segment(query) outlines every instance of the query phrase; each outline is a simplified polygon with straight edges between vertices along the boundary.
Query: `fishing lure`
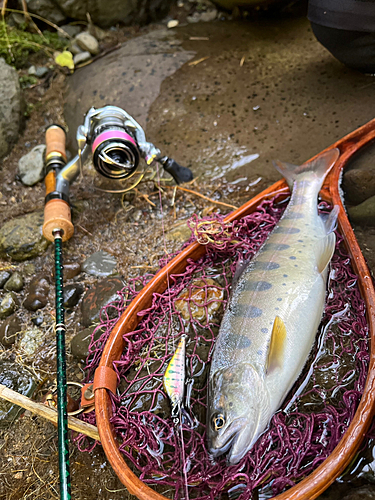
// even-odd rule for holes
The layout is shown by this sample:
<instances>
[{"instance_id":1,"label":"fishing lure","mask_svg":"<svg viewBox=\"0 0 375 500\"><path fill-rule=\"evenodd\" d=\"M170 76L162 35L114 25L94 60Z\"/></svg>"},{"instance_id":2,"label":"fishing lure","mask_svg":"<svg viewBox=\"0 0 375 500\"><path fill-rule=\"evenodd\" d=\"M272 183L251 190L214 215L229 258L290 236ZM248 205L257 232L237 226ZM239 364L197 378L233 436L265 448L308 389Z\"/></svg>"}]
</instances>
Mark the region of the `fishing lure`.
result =
<instances>
[{"instance_id":1,"label":"fishing lure","mask_svg":"<svg viewBox=\"0 0 375 500\"><path fill-rule=\"evenodd\" d=\"M185 367L186 341L187 335L183 334L180 340L176 350L168 365L163 378L163 385L166 393L170 399L172 408L171 416L174 424L177 425L179 424L182 411L186 414L183 407L183 401L185 386Z\"/></svg>"}]
</instances>

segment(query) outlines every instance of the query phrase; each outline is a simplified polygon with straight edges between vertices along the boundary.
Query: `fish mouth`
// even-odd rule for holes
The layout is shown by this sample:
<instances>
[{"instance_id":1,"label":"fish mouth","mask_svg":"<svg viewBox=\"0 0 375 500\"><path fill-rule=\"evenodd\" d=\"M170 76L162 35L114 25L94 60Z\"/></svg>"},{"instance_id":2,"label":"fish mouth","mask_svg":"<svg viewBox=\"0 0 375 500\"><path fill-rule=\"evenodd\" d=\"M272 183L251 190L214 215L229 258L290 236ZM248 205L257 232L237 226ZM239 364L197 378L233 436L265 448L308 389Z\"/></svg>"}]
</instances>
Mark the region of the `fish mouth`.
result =
<instances>
[{"instance_id":1,"label":"fish mouth","mask_svg":"<svg viewBox=\"0 0 375 500\"><path fill-rule=\"evenodd\" d=\"M231 450L228 456L227 461L229 465L234 465L240 462L240 461L250 450L258 439L259 435L255 432L254 425L248 422L247 425L243 426L240 430L236 435L233 441Z\"/></svg>"},{"instance_id":2,"label":"fish mouth","mask_svg":"<svg viewBox=\"0 0 375 500\"><path fill-rule=\"evenodd\" d=\"M237 441L237 437L241 434L241 430L246 423L246 418L238 418L229 424L227 428L221 433L214 437L209 444L209 452L214 458L223 454Z\"/></svg>"}]
</instances>

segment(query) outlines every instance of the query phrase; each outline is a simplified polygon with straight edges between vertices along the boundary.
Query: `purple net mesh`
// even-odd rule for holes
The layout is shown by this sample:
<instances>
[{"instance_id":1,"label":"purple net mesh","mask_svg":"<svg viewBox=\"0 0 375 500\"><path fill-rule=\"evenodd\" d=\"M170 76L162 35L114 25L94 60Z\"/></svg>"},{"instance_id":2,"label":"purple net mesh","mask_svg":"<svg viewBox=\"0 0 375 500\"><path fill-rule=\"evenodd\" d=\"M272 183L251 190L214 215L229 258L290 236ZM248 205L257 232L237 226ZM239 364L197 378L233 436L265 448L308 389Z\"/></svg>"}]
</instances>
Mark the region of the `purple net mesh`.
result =
<instances>
[{"instance_id":1,"label":"purple net mesh","mask_svg":"<svg viewBox=\"0 0 375 500\"><path fill-rule=\"evenodd\" d=\"M184 273L171 276L172 286L162 294L154 294L151 307L140 313L141 320L136 330L124 336L126 346L120 360L114 363L119 382L117 395L112 397L113 423L122 452L132 468L146 484L157 485L158 491L175 500L188 497L202 500L251 499L255 490L263 492L263 498L274 496L292 486L310 473L329 456L347 429L355 413L364 387L369 361L369 344L365 308L350 261L339 234L332 262L325 311L312 352L303 372L284 403L254 447L237 465L228 466L224 455L214 461L207 452L205 435L207 378L214 342L228 297L231 282L238 259L253 257L283 213L286 204L277 198L263 202L253 214L231 224L224 224L222 216L216 215L202 219L195 216L188 222L193 234L192 239L207 245L206 255L196 262L190 261ZM186 362L188 379L185 405L193 423L185 418L178 429L172 424L170 403L163 389L163 374L183 333L187 334ZM92 380L106 339L124 309L152 276L147 275L131 280L119 295L119 301L103 309L100 324L94 332L87 364L87 382ZM77 438L79 449L89 451L95 445L82 435ZM329 206L323 202L318 206L321 212L329 212ZM95 424L95 416L93 412L82 417ZM116 319L110 319L109 312L117 311Z\"/></svg>"}]
</instances>

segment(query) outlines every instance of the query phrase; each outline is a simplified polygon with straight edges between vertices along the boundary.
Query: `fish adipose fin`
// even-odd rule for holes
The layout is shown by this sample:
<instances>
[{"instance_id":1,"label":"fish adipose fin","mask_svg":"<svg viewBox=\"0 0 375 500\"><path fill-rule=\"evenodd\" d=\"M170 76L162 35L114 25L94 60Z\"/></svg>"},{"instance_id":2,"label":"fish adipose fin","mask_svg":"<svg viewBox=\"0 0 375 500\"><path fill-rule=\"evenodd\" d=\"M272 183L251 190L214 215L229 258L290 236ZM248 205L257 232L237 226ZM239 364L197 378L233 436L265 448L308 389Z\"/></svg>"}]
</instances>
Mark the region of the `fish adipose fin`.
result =
<instances>
[{"instance_id":1,"label":"fish adipose fin","mask_svg":"<svg viewBox=\"0 0 375 500\"><path fill-rule=\"evenodd\" d=\"M324 214L320 216L322 217L325 227L327 235L328 234L329 234L335 230L337 226L337 220L340 209L338 205L335 205L331 212L328 214Z\"/></svg>"},{"instance_id":2,"label":"fish adipose fin","mask_svg":"<svg viewBox=\"0 0 375 500\"><path fill-rule=\"evenodd\" d=\"M276 316L273 326L269 348L267 363L267 374L277 368L281 368L283 363L284 351L286 340L286 328L284 323L282 319L278 316Z\"/></svg>"},{"instance_id":3,"label":"fish adipose fin","mask_svg":"<svg viewBox=\"0 0 375 500\"><path fill-rule=\"evenodd\" d=\"M313 179L319 182L319 190L323 183L324 179L337 160L340 154L338 148L334 148L324 152L312 160L299 166L287 163L276 161L274 163L275 168L282 174L288 183L289 187L292 188L299 175L309 172L314 173Z\"/></svg>"},{"instance_id":4,"label":"fish adipose fin","mask_svg":"<svg viewBox=\"0 0 375 500\"><path fill-rule=\"evenodd\" d=\"M323 273L328 265L333 255L335 249L336 239L335 233L333 231L325 237L319 239L315 247L315 251L317 260L317 268L319 273Z\"/></svg>"}]
</instances>

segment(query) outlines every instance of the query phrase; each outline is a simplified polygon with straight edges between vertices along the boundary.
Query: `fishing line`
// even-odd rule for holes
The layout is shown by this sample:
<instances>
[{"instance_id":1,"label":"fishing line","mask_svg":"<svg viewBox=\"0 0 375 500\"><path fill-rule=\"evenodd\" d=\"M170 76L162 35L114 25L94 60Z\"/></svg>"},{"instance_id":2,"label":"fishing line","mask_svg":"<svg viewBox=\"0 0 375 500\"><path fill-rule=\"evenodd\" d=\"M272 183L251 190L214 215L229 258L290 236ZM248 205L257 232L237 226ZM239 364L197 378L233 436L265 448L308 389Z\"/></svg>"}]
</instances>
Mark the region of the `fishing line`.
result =
<instances>
[{"instance_id":1,"label":"fishing line","mask_svg":"<svg viewBox=\"0 0 375 500\"><path fill-rule=\"evenodd\" d=\"M185 491L185 500L189 500L188 485L188 480L186 466L186 457L184 448L184 444L182 424L182 414L181 403L178 407L179 419L180 424L179 426L180 436L176 435L177 439L179 438L181 442L181 457L183 466L183 470L181 472L184 483ZM165 255L168 255L168 251L166 245L165 231L164 222L164 214L163 210L160 180L159 169L159 165L160 164L156 163L157 180L159 189L159 198L161 214L162 230L164 250ZM173 349L175 352L176 348L175 337L173 332L172 313L172 305L170 293L168 293L168 299L170 319L170 323L171 333L173 345ZM169 272L167 270L167 275L168 291L170 287ZM174 425L175 429L178 426Z\"/></svg>"}]
</instances>

